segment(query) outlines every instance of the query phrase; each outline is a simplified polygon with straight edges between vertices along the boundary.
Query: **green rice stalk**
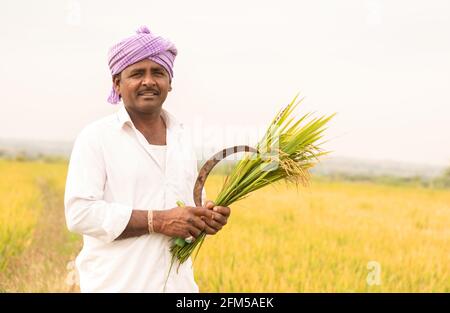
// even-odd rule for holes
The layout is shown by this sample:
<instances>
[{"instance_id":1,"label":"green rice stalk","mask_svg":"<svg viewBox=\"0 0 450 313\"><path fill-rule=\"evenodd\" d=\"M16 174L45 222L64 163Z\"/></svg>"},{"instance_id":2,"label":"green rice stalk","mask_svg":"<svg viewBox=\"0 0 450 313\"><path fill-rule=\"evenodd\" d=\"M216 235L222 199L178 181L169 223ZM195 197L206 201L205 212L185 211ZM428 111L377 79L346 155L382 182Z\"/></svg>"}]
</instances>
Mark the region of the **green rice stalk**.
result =
<instances>
[{"instance_id":1,"label":"green rice stalk","mask_svg":"<svg viewBox=\"0 0 450 313\"><path fill-rule=\"evenodd\" d=\"M307 113L297 118L293 113L303 99L297 101L298 95L290 103L277 114L270 124L264 136L257 145L258 154L247 152L227 176L221 189L215 201L216 206L228 206L246 197L252 192L281 180L306 186L310 179L309 170L319 162L319 157L329 153L321 150L320 143L327 124L334 115L311 118L312 113ZM181 238L175 239L171 247L172 262L179 261L178 267L188 259L197 247L197 254L206 236L206 232L202 232L200 236L191 243L187 243Z\"/></svg>"}]
</instances>

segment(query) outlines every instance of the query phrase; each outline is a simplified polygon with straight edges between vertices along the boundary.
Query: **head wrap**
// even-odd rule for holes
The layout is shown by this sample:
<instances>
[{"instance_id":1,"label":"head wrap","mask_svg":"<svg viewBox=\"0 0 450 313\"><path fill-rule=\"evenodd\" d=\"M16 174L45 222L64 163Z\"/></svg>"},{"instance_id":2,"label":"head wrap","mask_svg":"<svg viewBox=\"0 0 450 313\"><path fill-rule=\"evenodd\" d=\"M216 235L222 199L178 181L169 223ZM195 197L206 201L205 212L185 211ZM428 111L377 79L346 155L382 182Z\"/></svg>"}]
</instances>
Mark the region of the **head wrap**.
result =
<instances>
[{"instance_id":1,"label":"head wrap","mask_svg":"<svg viewBox=\"0 0 450 313\"><path fill-rule=\"evenodd\" d=\"M152 34L146 26L141 26L136 32L137 34L123 40L110 48L108 55L108 62L112 77L113 76L119 73L127 67L137 62L147 59L154 61L163 67L169 75L171 81L173 77L173 65L177 52L175 45L168 40L156 35ZM112 104L118 103L120 99L120 95L117 94L113 85L113 87L107 101Z\"/></svg>"}]
</instances>

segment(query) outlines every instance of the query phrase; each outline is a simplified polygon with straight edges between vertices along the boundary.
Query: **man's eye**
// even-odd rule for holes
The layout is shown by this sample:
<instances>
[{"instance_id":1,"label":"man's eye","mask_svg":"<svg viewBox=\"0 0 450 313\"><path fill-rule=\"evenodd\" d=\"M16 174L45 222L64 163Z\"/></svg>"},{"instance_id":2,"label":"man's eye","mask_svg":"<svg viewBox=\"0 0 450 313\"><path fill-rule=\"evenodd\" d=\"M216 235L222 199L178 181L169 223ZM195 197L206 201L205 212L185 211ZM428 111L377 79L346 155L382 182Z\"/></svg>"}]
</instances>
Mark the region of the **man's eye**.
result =
<instances>
[{"instance_id":1,"label":"man's eye","mask_svg":"<svg viewBox=\"0 0 450 313\"><path fill-rule=\"evenodd\" d=\"M137 77L141 75L141 73L135 73L130 76L132 77Z\"/></svg>"}]
</instances>

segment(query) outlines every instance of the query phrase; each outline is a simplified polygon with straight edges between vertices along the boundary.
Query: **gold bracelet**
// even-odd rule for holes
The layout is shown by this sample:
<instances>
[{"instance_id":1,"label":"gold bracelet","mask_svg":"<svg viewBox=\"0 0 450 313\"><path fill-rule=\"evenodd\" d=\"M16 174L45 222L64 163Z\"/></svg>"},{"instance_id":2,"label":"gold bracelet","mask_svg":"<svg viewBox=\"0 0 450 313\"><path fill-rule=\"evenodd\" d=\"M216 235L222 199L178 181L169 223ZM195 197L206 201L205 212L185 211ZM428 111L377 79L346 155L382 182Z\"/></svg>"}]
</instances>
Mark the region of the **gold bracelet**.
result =
<instances>
[{"instance_id":1,"label":"gold bracelet","mask_svg":"<svg viewBox=\"0 0 450 313\"><path fill-rule=\"evenodd\" d=\"M148 229L150 234L153 233L154 233L153 222L153 210L148 210Z\"/></svg>"}]
</instances>

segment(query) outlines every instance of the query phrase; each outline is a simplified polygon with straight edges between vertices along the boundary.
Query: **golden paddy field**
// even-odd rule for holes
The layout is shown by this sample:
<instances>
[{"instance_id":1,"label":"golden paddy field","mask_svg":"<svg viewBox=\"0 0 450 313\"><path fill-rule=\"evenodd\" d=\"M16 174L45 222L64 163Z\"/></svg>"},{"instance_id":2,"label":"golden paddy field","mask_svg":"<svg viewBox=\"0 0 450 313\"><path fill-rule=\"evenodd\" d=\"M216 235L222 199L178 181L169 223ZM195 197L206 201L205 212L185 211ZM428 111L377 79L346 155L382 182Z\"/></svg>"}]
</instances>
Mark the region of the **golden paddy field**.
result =
<instances>
[{"instance_id":1,"label":"golden paddy field","mask_svg":"<svg viewBox=\"0 0 450 313\"><path fill-rule=\"evenodd\" d=\"M332 182L314 180L308 188L280 184L262 190L233 206L229 223L218 235L207 238L194 265L197 282L202 292L450 292L450 191L407 186L391 186L366 183ZM76 286L69 286L73 272L72 262L81 247L81 236L70 234L65 227L63 201L64 187L67 163L23 162L0 160L0 291L50 292L77 291ZM207 181L208 197L213 199L224 177L214 176Z\"/></svg>"}]
</instances>

